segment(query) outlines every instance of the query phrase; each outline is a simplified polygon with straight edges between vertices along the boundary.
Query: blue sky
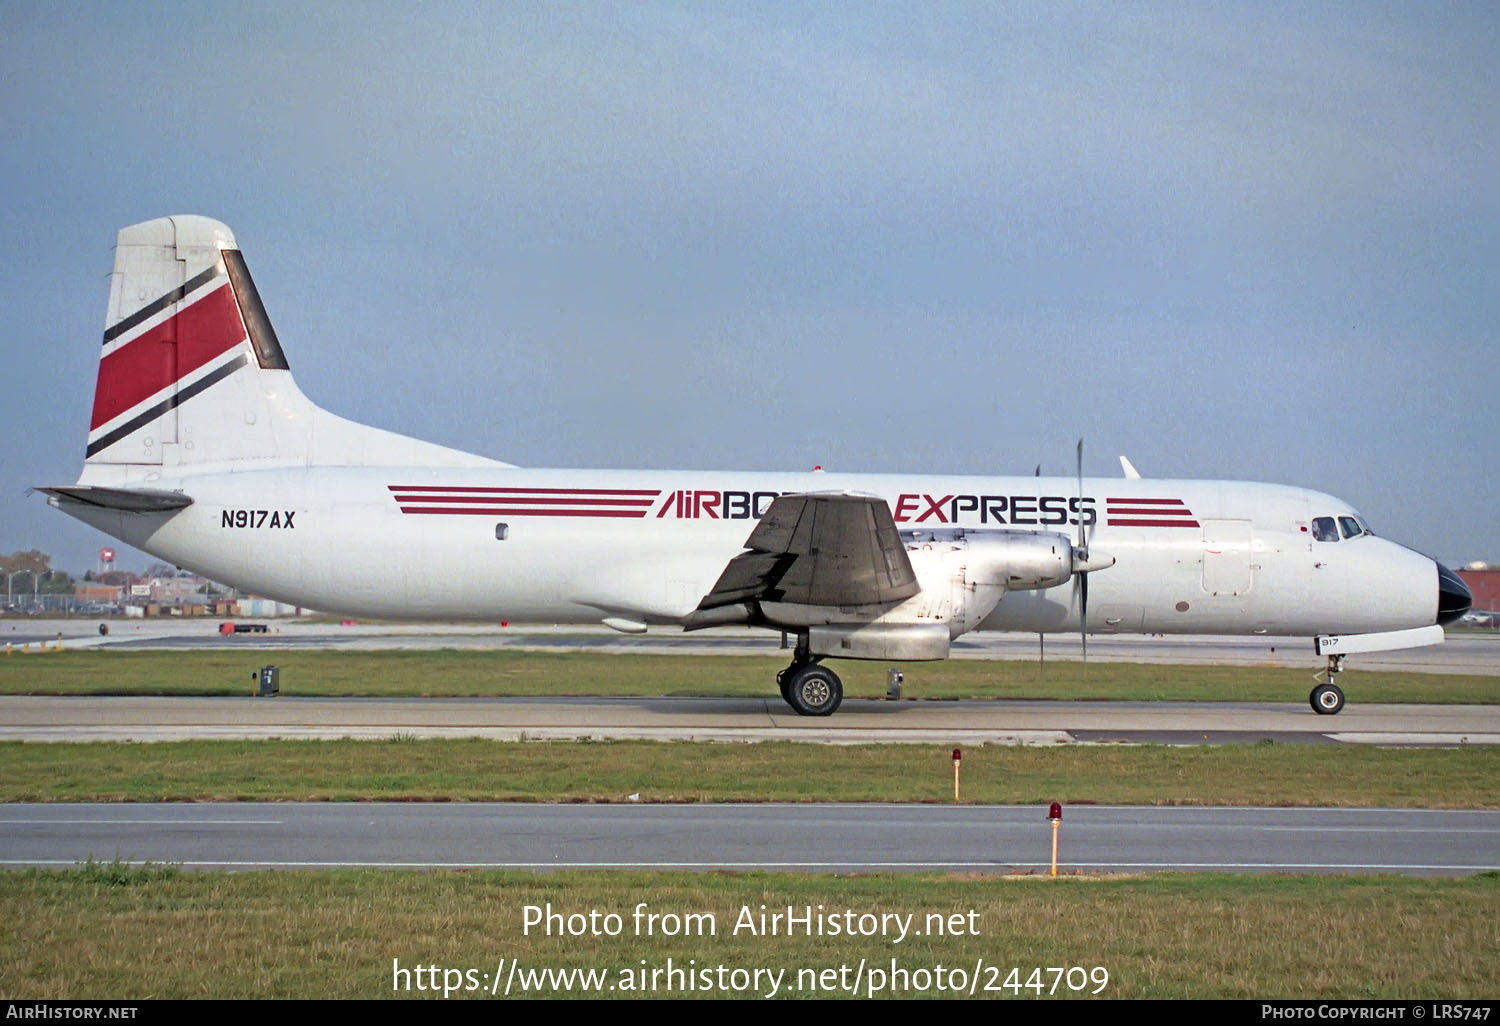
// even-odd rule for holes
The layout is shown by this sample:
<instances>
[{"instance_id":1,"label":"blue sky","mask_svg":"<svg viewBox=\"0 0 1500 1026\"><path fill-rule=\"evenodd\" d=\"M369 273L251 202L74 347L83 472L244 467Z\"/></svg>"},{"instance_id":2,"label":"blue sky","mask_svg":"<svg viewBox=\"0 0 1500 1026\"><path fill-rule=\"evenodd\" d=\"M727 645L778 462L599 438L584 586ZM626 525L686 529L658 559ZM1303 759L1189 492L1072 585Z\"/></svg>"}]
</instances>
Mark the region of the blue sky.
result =
<instances>
[{"instance_id":1,"label":"blue sky","mask_svg":"<svg viewBox=\"0 0 1500 1026\"><path fill-rule=\"evenodd\" d=\"M1447 560L1500 559L1500 486L1495 475L1500 342L1500 10L1491 4L359 4L40 4L0 0L2 399L12 442L0 451L0 552L38 546L67 568L88 568L104 537L23 494L27 486L72 482L81 462L115 231L166 213L205 213L234 228L303 390L336 413L528 465L999 473L1070 472L1074 440L1086 438L1087 473L1114 476L1123 452L1147 475L1265 480L1319 488L1352 501L1380 532Z\"/></svg>"}]
</instances>

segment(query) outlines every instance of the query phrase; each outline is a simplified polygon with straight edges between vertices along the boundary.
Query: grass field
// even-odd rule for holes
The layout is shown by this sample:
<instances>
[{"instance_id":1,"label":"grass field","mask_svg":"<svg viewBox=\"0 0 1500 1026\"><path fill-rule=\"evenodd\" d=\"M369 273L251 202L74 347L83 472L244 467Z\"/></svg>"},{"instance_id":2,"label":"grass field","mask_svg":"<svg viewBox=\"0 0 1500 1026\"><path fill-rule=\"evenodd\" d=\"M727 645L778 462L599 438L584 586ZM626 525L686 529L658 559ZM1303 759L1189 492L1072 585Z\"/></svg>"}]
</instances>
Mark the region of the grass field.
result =
<instances>
[{"instance_id":1,"label":"grass field","mask_svg":"<svg viewBox=\"0 0 1500 1026\"><path fill-rule=\"evenodd\" d=\"M210 874L98 865L65 872L0 873L0 998L333 998L432 997L410 970L436 966L423 982L486 988L497 973L513 983L511 959L520 971L592 969L603 971L603 991L559 988L555 978L533 993L664 997L667 964L711 972L693 996L765 995L772 978L748 990L718 989L720 965L751 987L753 970L781 971L778 997L843 996L858 977L863 997L893 964L911 975L881 997L935 993L937 965L946 967L945 990L973 981L976 996L1034 998L1028 979L1047 989L1056 978L1046 967L1108 971L1100 996L1115 998L1493 998L1500 986L1500 874L1456 880L1182 875L1108 879L1002 879L907 876L845 877L707 873L298 872ZM905 916L923 935L891 936L763 936L732 932L744 909L757 917L762 909ZM618 914L619 936L545 936L523 929L526 905L560 913ZM704 936L676 937L638 933L632 911L640 901L657 914L713 916L693 920ZM960 925L956 936L926 933L929 914ZM1079 995L1089 995L1103 976L1074 973ZM647 982L644 994L607 987ZM451 998L490 996L457 988ZM1065 974L1057 992L1070 995Z\"/></svg>"},{"instance_id":2,"label":"grass field","mask_svg":"<svg viewBox=\"0 0 1500 1026\"><path fill-rule=\"evenodd\" d=\"M0 656L0 694L249 695L253 690L252 673L265 662L280 666L282 694L293 696L497 696L582 695L746 696L775 698L774 675L787 661L782 655L742 656L570 653L507 650L365 651L338 652L247 647L236 651L86 651ZM1051 662L1043 670L1031 661L954 660L905 666L907 696L919 698L1059 698L1089 700L1304 701L1313 683L1308 669L1110 663ZM1338 681L1352 702L1500 703L1500 676L1354 671L1344 673ZM841 661L835 664L848 697L880 697L886 692L885 664Z\"/></svg>"},{"instance_id":3,"label":"grass field","mask_svg":"<svg viewBox=\"0 0 1500 1026\"><path fill-rule=\"evenodd\" d=\"M953 797L951 747L932 745L823 746L781 742L750 744L693 744L631 741L509 743L467 738L463 740L183 742L163 743L0 743L0 801L458 800L621 801L636 793L645 801L951 801ZM1500 748L1414 749L1264 743L1210 747L1122 746L966 747L962 797L980 803L1178 804L1500 808Z\"/></svg>"}]
</instances>

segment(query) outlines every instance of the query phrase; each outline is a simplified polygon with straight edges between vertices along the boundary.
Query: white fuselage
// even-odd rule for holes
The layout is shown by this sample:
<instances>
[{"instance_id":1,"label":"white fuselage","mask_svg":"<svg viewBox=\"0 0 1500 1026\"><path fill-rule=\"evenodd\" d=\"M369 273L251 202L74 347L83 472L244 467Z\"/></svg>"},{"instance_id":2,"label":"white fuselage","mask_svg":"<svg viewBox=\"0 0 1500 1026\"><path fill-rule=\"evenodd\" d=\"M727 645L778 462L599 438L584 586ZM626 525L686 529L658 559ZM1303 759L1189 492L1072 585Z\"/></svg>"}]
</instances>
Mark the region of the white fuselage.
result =
<instances>
[{"instance_id":1,"label":"white fuselage","mask_svg":"<svg viewBox=\"0 0 1500 1026\"><path fill-rule=\"evenodd\" d=\"M1090 574L1089 631L1298 635L1394 631L1434 624L1438 602L1437 572L1431 559L1374 535L1317 541L1309 527L1317 517L1354 516L1348 505L1323 493L1282 486L1235 482L1087 478L1082 482L1063 478L826 474L302 466L159 478L151 487L184 490L194 505L166 516L70 508L72 514L164 560L247 591L314 609L375 617L527 623L597 623L613 618L646 624L682 624L739 552L771 498L782 493L849 491L886 498L920 577L927 531L938 546L945 531L1027 530L1077 537L1080 508L1093 550L1114 557L1116 565ZM1009 591L977 629L1047 632L1079 630L1077 587Z\"/></svg>"}]
</instances>

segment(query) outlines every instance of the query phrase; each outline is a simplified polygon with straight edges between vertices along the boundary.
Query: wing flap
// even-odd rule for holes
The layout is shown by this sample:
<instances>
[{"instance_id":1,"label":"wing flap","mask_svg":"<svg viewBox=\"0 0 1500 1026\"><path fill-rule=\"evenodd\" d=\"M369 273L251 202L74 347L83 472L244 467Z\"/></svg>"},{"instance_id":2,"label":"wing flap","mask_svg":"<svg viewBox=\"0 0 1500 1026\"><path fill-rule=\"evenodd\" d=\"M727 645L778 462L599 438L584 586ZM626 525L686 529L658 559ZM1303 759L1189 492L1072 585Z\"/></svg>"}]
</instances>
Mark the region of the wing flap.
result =
<instances>
[{"instance_id":1,"label":"wing flap","mask_svg":"<svg viewBox=\"0 0 1500 1026\"><path fill-rule=\"evenodd\" d=\"M746 542L747 551L732 559L715 585L698 606L700 611L745 601L769 601L820 606L874 605L899 601L914 595L920 588L886 502L878 497L837 494L784 495L774 500Z\"/></svg>"}]
</instances>

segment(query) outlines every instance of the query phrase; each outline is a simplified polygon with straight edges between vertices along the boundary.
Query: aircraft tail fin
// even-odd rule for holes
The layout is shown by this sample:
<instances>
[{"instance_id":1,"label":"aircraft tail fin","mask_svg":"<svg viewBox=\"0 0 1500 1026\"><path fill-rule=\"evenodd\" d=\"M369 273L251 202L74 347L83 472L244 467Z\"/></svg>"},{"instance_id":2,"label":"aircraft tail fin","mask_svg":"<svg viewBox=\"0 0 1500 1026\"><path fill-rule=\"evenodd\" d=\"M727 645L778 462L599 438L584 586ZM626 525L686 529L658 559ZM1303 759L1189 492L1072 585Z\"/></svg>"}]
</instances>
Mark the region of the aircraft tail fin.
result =
<instances>
[{"instance_id":1,"label":"aircraft tail fin","mask_svg":"<svg viewBox=\"0 0 1500 1026\"><path fill-rule=\"evenodd\" d=\"M504 464L345 420L318 408L300 392L243 257L228 226L203 216L177 215L135 224L119 232L110 284L108 310L86 451L86 472L115 479L140 477L128 467L169 474L242 466L246 463L347 465L422 464L455 466Z\"/></svg>"}]
</instances>

